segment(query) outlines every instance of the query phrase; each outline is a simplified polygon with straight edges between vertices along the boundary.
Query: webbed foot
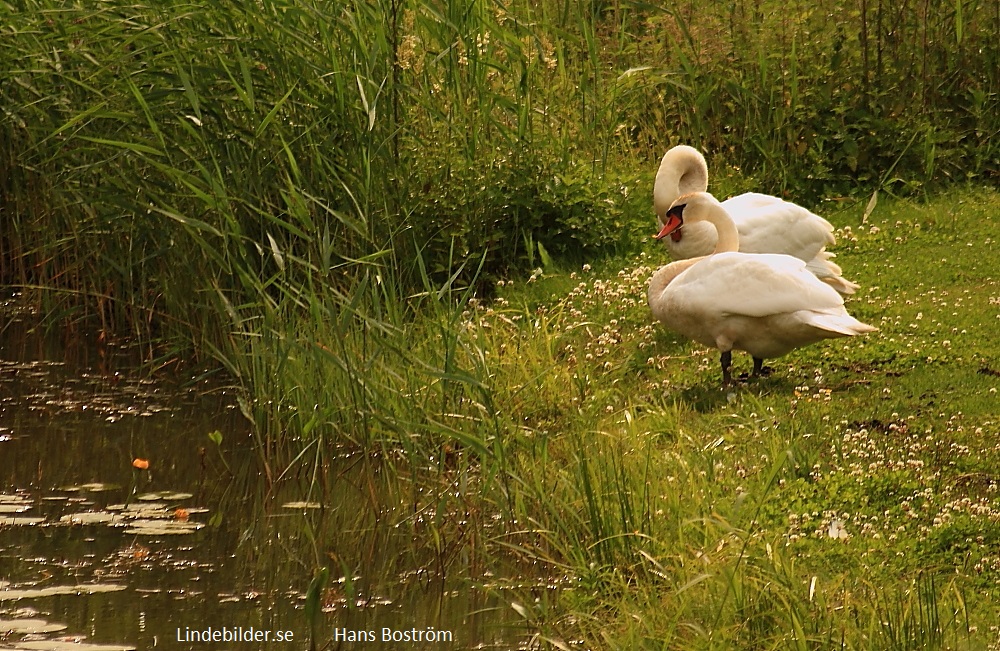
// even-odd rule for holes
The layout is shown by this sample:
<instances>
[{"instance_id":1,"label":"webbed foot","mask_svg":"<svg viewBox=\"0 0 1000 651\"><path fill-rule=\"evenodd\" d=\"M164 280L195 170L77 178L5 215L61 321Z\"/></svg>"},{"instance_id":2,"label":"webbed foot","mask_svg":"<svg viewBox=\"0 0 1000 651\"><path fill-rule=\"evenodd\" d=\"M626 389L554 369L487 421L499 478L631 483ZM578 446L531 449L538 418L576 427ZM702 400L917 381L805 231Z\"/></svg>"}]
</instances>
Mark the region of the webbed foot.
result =
<instances>
[{"instance_id":1,"label":"webbed foot","mask_svg":"<svg viewBox=\"0 0 1000 651\"><path fill-rule=\"evenodd\" d=\"M752 374L753 377L768 377L773 371L773 367L764 366L764 359L754 357L753 360L754 364Z\"/></svg>"}]
</instances>

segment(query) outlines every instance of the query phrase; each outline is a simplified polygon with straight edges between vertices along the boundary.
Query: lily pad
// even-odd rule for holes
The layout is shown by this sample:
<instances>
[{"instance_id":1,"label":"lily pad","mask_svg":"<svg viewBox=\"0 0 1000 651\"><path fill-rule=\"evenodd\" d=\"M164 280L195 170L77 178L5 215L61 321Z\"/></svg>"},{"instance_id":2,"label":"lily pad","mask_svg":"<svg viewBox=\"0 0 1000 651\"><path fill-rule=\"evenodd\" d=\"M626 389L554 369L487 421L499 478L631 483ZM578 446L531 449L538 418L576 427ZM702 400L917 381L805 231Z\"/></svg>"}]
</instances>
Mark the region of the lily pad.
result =
<instances>
[{"instance_id":1,"label":"lily pad","mask_svg":"<svg viewBox=\"0 0 1000 651\"><path fill-rule=\"evenodd\" d=\"M0 517L0 525L21 526L31 526L43 523L45 522L45 518L37 517Z\"/></svg>"},{"instance_id":2,"label":"lily pad","mask_svg":"<svg viewBox=\"0 0 1000 651\"><path fill-rule=\"evenodd\" d=\"M12 647L7 647L12 651L107 651L135 651L136 647L132 646L120 645L92 644L76 641L72 640L58 640L40 641L20 642Z\"/></svg>"},{"instance_id":3,"label":"lily pad","mask_svg":"<svg viewBox=\"0 0 1000 651\"><path fill-rule=\"evenodd\" d=\"M115 524L124 523L125 516L121 514L117 514L104 511L98 511L96 512L85 512L65 515L60 518L60 522L76 525L101 524Z\"/></svg>"},{"instance_id":4,"label":"lily pad","mask_svg":"<svg viewBox=\"0 0 1000 651\"><path fill-rule=\"evenodd\" d=\"M93 482L82 484L63 487L58 490L69 492L80 492L84 491L95 492L101 492L118 489L117 485L98 482Z\"/></svg>"},{"instance_id":5,"label":"lily pad","mask_svg":"<svg viewBox=\"0 0 1000 651\"><path fill-rule=\"evenodd\" d=\"M80 595L113 592L125 590L127 586L119 584L78 584L74 585L51 586L43 588L15 589L6 589L0 590L0 602L63 595Z\"/></svg>"},{"instance_id":6,"label":"lily pad","mask_svg":"<svg viewBox=\"0 0 1000 651\"><path fill-rule=\"evenodd\" d=\"M129 528L125 530L125 534L146 535L179 535L190 534L206 526L200 523L185 521L161 520L136 520L130 524Z\"/></svg>"},{"instance_id":7,"label":"lily pad","mask_svg":"<svg viewBox=\"0 0 1000 651\"><path fill-rule=\"evenodd\" d=\"M155 492L145 493L137 496L136 499L147 502L159 500L172 501L177 501L189 499L193 497L193 494L181 492L169 491L161 491Z\"/></svg>"},{"instance_id":8,"label":"lily pad","mask_svg":"<svg viewBox=\"0 0 1000 651\"><path fill-rule=\"evenodd\" d=\"M0 634L8 634L12 633L25 634L34 634L58 632L67 629L66 625L62 624L49 622L42 619L0 619Z\"/></svg>"},{"instance_id":9,"label":"lily pad","mask_svg":"<svg viewBox=\"0 0 1000 651\"><path fill-rule=\"evenodd\" d=\"M164 518L171 517L173 512L168 509L168 505L162 502L142 502L144 503L117 504L106 507L107 511L121 511L124 516L134 518L146 518L150 519L160 517Z\"/></svg>"},{"instance_id":10,"label":"lily pad","mask_svg":"<svg viewBox=\"0 0 1000 651\"><path fill-rule=\"evenodd\" d=\"M21 513L28 510L32 507L32 503L24 496L16 494L0 494L0 514L8 513Z\"/></svg>"},{"instance_id":11,"label":"lily pad","mask_svg":"<svg viewBox=\"0 0 1000 651\"><path fill-rule=\"evenodd\" d=\"M30 505L26 503L13 502L5 503L0 502L0 513L21 513L30 509Z\"/></svg>"}]
</instances>

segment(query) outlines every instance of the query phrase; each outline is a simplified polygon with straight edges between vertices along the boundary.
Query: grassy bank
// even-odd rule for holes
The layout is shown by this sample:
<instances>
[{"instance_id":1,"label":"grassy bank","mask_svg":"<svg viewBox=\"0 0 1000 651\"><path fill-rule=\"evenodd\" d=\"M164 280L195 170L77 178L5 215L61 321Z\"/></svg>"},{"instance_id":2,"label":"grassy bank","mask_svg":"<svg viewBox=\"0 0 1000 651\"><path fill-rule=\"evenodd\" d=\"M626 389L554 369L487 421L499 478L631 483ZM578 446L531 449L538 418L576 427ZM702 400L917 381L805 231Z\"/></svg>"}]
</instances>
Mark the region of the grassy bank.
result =
<instances>
[{"instance_id":1,"label":"grassy bank","mask_svg":"<svg viewBox=\"0 0 1000 651\"><path fill-rule=\"evenodd\" d=\"M997 560L997 359L990 335L997 315L992 223L999 199L995 193L950 194L926 205L883 201L865 221L862 204L831 216L841 229L838 260L864 287L849 303L850 312L881 330L860 340L827 342L777 360L775 375L728 392L719 389L718 356L652 325L642 300L644 285L660 258L658 250L590 272L554 274L506 292L507 312L480 314L476 320L496 341L487 347L500 385L510 372L526 380L538 376L514 370L539 357L550 370L520 394L521 432L509 442L521 497L518 519L537 531L520 552L556 567L571 566L572 588L551 604L542 590L524 603L552 637L566 643L580 636L596 648L846 648L851 649L996 648Z\"/></svg>"},{"instance_id":2,"label":"grassy bank","mask_svg":"<svg viewBox=\"0 0 1000 651\"><path fill-rule=\"evenodd\" d=\"M554 648L749 649L996 649L1000 642L995 620L1000 574L996 404L999 360L991 337L998 312L993 223L1000 199L995 191L964 189L921 203L882 198L866 218L864 201L827 214L838 226L838 261L863 288L847 302L851 313L881 329L860 339L827 341L773 361L774 375L722 391L718 355L655 325L644 302L646 281L665 256L657 245L592 266L549 267L531 279L503 283L494 302L466 299L457 308L431 291L423 297L420 320L356 373L357 392L373 399L365 413L385 456L395 459L391 481L417 516L401 520L431 573L478 573L515 558L535 580L517 579L511 606ZM330 368L296 357L296 386L306 395L350 386ZM330 405L291 409L317 437L334 421ZM404 346L413 363L404 374L387 351ZM364 567L347 552L339 559L348 567ZM749 359L737 358L738 370L749 371Z\"/></svg>"},{"instance_id":3,"label":"grassy bank","mask_svg":"<svg viewBox=\"0 0 1000 651\"><path fill-rule=\"evenodd\" d=\"M68 6L34 2L5 3L0 37L0 280L22 292L53 323L95 324L105 335L143 342L151 361L214 360L237 382L271 482L294 472L319 485L343 449L361 452L411 502L413 545L433 551L439 573L467 559L512 555L558 579L563 590L525 589L516 609L558 647L579 639L595 648L990 648L998 572L994 393L997 368L988 333L996 314L992 224L997 195L971 188L996 182L999 17L991 4L960 1L944 6L918 2L768 6L737 2L717 10L610 3L500 5L478 2L175 4ZM767 189L813 203L841 229L838 261L864 288L850 303L852 314L881 328L876 336L808 348L778 363L774 377L729 393L718 390L717 358L653 326L644 303L645 282L664 256L648 242L651 178L659 154L680 141L708 151L716 193ZM882 200L867 218L862 209L877 188ZM890 192L927 202L889 201Z\"/></svg>"}]
</instances>

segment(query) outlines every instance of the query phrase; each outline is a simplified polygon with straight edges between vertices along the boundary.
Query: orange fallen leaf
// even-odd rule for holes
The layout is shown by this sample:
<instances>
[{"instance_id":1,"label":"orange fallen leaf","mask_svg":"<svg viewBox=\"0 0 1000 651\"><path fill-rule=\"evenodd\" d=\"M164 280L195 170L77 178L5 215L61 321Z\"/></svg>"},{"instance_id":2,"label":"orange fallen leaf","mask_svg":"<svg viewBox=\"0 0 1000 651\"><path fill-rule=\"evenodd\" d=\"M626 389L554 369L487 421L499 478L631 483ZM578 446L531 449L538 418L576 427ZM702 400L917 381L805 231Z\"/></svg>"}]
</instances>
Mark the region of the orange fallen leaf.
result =
<instances>
[{"instance_id":1,"label":"orange fallen leaf","mask_svg":"<svg viewBox=\"0 0 1000 651\"><path fill-rule=\"evenodd\" d=\"M133 467L140 469L148 469L150 464L148 460L140 458L135 458L132 463Z\"/></svg>"}]
</instances>

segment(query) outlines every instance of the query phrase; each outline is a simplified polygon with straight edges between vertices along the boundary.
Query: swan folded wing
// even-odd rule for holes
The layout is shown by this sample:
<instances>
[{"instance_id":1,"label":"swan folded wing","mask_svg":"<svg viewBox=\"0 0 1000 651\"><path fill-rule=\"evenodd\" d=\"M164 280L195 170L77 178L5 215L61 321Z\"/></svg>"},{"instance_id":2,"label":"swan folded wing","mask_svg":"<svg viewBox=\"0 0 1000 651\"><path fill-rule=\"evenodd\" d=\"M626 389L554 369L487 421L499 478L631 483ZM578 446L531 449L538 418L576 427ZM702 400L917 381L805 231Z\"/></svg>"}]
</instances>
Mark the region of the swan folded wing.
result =
<instances>
[{"instance_id":1,"label":"swan folded wing","mask_svg":"<svg viewBox=\"0 0 1000 651\"><path fill-rule=\"evenodd\" d=\"M723 200L722 204L732 216L733 211L752 210L759 208L785 203L783 200L775 196L752 192L748 192Z\"/></svg>"},{"instance_id":2,"label":"swan folded wing","mask_svg":"<svg viewBox=\"0 0 1000 651\"><path fill-rule=\"evenodd\" d=\"M808 261L821 252L825 246L835 244L832 224L804 208L781 200L772 203L743 209L730 207L727 201L723 205L737 224L741 243L740 250L749 253L784 253Z\"/></svg>"},{"instance_id":3,"label":"swan folded wing","mask_svg":"<svg viewBox=\"0 0 1000 651\"><path fill-rule=\"evenodd\" d=\"M714 312L728 316L765 317L804 310L843 309L843 299L832 287L823 283L805 269L806 263L792 256L768 254L719 253L701 261L691 269L699 269L697 274L681 274L672 283L678 286L672 291L685 294L684 301L710 303Z\"/></svg>"}]
</instances>

